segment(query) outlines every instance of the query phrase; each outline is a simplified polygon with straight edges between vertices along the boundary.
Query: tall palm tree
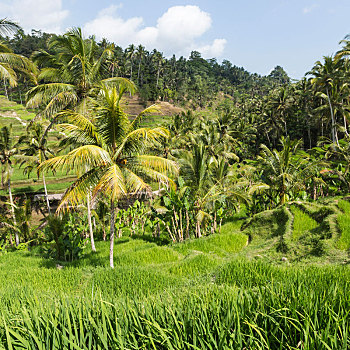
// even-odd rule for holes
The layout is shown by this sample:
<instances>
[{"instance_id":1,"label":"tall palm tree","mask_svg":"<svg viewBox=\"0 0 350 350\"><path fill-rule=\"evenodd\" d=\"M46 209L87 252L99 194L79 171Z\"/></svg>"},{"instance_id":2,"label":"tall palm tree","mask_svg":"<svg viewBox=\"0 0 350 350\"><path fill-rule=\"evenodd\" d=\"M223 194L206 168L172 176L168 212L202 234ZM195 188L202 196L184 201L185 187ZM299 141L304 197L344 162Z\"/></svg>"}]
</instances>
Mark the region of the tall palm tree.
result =
<instances>
[{"instance_id":1,"label":"tall palm tree","mask_svg":"<svg viewBox=\"0 0 350 350\"><path fill-rule=\"evenodd\" d=\"M86 112L88 98L95 96L99 90L98 87L100 83L111 84L121 82L126 85L132 93L135 89L134 85L125 79L117 77L103 79L108 71L108 63L107 58L111 57L113 53L112 48L106 47L100 55L100 50L94 38L85 39L80 28L74 28L61 36L54 36L49 39L48 44L49 49L52 53L44 50L34 53L33 58L38 65L43 67L39 75L38 79L45 82L32 88L27 94L27 106L32 107L40 107L44 106L41 114L50 119L50 123L43 135L43 138L56 121L55 115L59 112L67 108L85 114ZM88 219L91 237L92 235L92 227L90 210L88 210ZM90 197L87 191L87 207L90 208Z\"/></svg>"},{"instance_id":2,"label":"tall palm tree","mask_svg":"<svg viewBox=\"0 0 350 350\"><path fill-rule=\"evenodd\" d=\"M3 173L7 181L11 210L14 224L16 224L15 208L12 193L11 182L11 178L13 171L13 165L19 152L18 145L23 139L17 140L12 131L12 124L9 126L4 126L0 128L0 159ZM18 233L19 232L15 231L15 242L18 247L19 244L19 238Z\"/></svg>"},{"instance_id":3,"label":"tall palm tree","mask_svg":"<svg viewBox=\"0 0 350 350\"><path fill-rule=\"evenodd\" d=\"M133 70L133 62L135 54L136 49L135 45L131 44L126 50L126 56L127 58L130 62L130 79L132 82L133 76L132 78Z\"/></svg>"},{"instance_id":4,"label":"tall palm tree","mask_svg":"<svg viewBox=\"0 0 350 350\"><path fill-rule=\"evenodd\" d=\"M20 26L16 23L5 18L6 19L0 19L0 35L5 36L3 35L12 34L16 32L20 29Z\"/></svg>"},{"instance_id":5,"label":"tall palm tree","mask_svg":"<svg viewBox=\"0 0 350 350\"><path fill-rule=\"evenodd\" d=\"M94 38L85 39L80 28L74 28L61 36L54 36L49 39L48 44L49 51L42 50L33 54L33 59L42 69L38 77L38 81L44 81L30 90L27 94L27 107L44 107L42 114L46 117L52 118L54 114L66 108L74 109L77 108L85 108L87 98L94 95L94 90L101 81L108 82L119 81L116 77L103 80L105 74L108 70L106 62L107 58L113 53L109 47L105 48L101 54L99 54L99 48Z\"/></svg>"},{"instance_id":6,"label":"tall palm tree","mask_svg":"<svg viewBox=\"0 0 350 350\"><path fill-rule=\"evenodd\" d=\"M139 45L136 50L136 56L137 56L139 60L138 69L138 74L137 79L139 86L140 84L140 79L141 65L142 61L144 58L146 53L145 49L146 48L141 45Z\"/></svg>"},{"instance_id":7,"label":"tall palm tree","mask_svg":"<svg viewBox=\"0 0 350 350\"><path fill-rule=\"evenodd\" d=\"M293 101L292 100L289 93L289 89L285 86L283 86L278 89L276 93L272 95L270 100L269 102L269 106L278 119L284 124L285 134L286 138L288 136L287 121L287 116L288 110L291 106Z\"/></svg>"},{"instance_id":8,"label":"tall palm tree","mask_svg":"<svg viewBox=\"0 0 350 350\"><path fill-rule=\"evenodd\" d=\"M278 197L278 204L283 205L295 193L304 188L306 180L310 178L314 173L318 163L311 161L306 154L299 151L301 144L301 140L297 140L291 141L289 137L286 138L282 137L280 142L282 147L281 152L275 149L271 150L265 145L261 145L261 152L258 158L259 165L262 172L262 179L269 187L269 191Z\"/></svg>"},{"instance_id":9,"label":"tall palm tree","mask_svg":"<svg viewBox=\"0 0 350 350\"><path fill-rule=\"evenodd\" d=\"M119 199L131 193L137 194L152 191L148 181L164 182L171 185L173 181L167 176L178 174L178 165L173 161L156 156L146 155L147 149L151 143L157 142L168 136L168 132L164 127L151 128L139 126L143 116L154 112L156 108L152 106L145 110L131 122L122 109L121 99L128 87L122 83L117 87L110 87L105 84L101 85L99 94L91 103L92 118L74 111L67 111L63 113L67 122L59 127L66 129L66 134L83 144L67 154L49 159L40 165L39 171L54 170L58 168L67 169L88 169L68 188L57 210L60 211L76 205L86 198L86 193L92 189L92 194L94 198L101 194L109 196L111 208L110 243L110 266L114 268L113 255L115 224L115 209Z\"/></svg>"},{"instance_id":10,"label":"tall palm tree","mask_svg":"<svg viewBox=\"0 0 350 350\"><path fill-rule=\"evenodd\" d=\"M27 58L21 55L15 54L4 42L0 41L0 78L4 80L5 92L7 96L6 82L7 80L11 87L17 86L17 75L16 71L22 72L28 75L35 72L36 70L32 62ZM15 23L6 19L0 19L0 35L5 35L14 33L21 28Z\"/></svg>"},{"instance_id":11,"label":"tall palm tree","mask_svg":"<svg viewBox=\"0 0 350 350\"><path fill-rule=\"evenodd\" d=\"M158 87L160 76L161 69L163 64L164 64L165 60L162 53L156 50L155 49L152 53L152 60L156 66L157 67L156 72L156 88L158 88Z\"/></svg>"},{"instance_id":12,"label":"tall palm tree","mask_svg":"<svg viewBox=\"0 0 350 350\"><path fill-rule=\"evenodd\" d=\"M30 174L34 170L44 161L49 158L54 156L53 151L49 149L48 145L48 141L45 124L38 122L34 122L29 125L27 137L23 141L23 146L20 148L23 154L21 157L21 165L25 165L24 169L24 173ZM48 196L47 187L45 178L45 174L43 172L42 177L44 189L45 199L49 215L51 214L51 210L49 201Z\"/></svg>"},{"instance_id":13,"label":"tall palm tree","mask_svg":"<svg viewBox=\"0 0 350 350\"><path fill-rule=\"evenodd\" d=\"M308 74L315 76L310 80L316 89L320 89L320 91L324 93L328 103L331 117L331 129L332 141L338 145L339 145L337 132L336 127L336 118L334 112L333 101L332 101L334 92L337 86L340 82L342 78L343 72L342 66L343 62L330 56L324 56L324 65L318 60L312 70Z\"/></svg>"},{"instance_id":14,"label":"tall palm tree","mask_svg":"<svg viewBox=\"0 0 350 350\"><path fill-rule=\"evenodd\" d=\"M298 83L294 85L294 97L295 101L294 102L302 118L302 123L307 127L308 148L310 149L312 148L311 129L311 125L316 123L315 117L314 117L315 113L313 107L315 99L315 95L310 80L303 78ZM305 146L307 144L306 139L304 142ZM312 119L314 119L313 122L312 124Z\"/></svg>"}]
</instances>

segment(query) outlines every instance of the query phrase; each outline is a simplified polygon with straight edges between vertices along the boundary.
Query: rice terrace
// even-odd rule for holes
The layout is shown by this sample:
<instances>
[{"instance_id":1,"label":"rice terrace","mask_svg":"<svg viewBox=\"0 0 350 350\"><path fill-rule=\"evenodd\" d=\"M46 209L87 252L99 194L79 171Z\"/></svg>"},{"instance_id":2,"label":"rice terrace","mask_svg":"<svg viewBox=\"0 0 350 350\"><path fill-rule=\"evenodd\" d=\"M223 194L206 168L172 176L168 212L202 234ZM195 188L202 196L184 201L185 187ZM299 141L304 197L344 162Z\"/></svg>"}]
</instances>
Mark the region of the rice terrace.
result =
<instances>
[{"instance_id":1,"label":"rice terrace","mask_svg":"<svg viewBox=\"0 0 350 350\"><path fill-rule=\"evenodd\" d=\"M334 6L324 0L304 7L296 2L224 2L219 4L195 1L182 4L150 1L145 4L83 1L29 0L0 0L0 350L175 349L207 350L304 349L350 350L350 28L347 24L350 4L342 0Z\"/></svg>"}]
</instances>

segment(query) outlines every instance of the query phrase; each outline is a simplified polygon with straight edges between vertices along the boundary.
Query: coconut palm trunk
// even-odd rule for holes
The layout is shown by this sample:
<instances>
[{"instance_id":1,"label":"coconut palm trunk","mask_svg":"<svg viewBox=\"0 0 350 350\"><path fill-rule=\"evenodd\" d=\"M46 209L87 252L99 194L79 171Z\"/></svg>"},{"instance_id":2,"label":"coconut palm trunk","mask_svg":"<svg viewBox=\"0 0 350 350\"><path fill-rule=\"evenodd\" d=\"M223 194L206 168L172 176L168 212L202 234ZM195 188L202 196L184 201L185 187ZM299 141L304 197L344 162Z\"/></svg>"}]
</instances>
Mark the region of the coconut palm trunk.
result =
<instances>
[{"instance_id":1,"label":"coconut palm trunk","mask_svg":"<svg viewBox=\"0 0 350 350\"><path fill-rule=\"evenodd\" d=\"M160 75L160 63L158 66L157 75L156 84L156 88L158 88L159 79Z\"/></svg>"},{"instance_id":2,"label":"coconut palm trunk","mask_svg":"<svg viewBox=\"0 0 350 350\"><path fill-rule=\"evenodd\" d=\"M8 182L8 186L9 196L11 208L13 219L14 226L16 226L16 219L14 205L12 193L11 186L11 181L9 177ZM19 232L15 231L15 243L17 247L19 244L19 238L18 233Z\"/></svg>"},{"instance_id":3,"label":"coconut palm trunk","mask_svg":"<svg viewBox=\"0 0 350 350\"><path fill-rule=\"evenodd\" d=\"M331 121L332 127L331 125L332 131L331 129L332 135L332 139L333 143L336 143L339 147L339 144L336 129L336 125L334 115L333 107L331 102L329 93L328 88L326 88L326 92L329 105L331 116Z\"/></svg>"},{"instance_id":4,"label":"coconut palm trunk","mask_svg":"<svg viewBox=\"0 0 350 350\"><path fill-rule=\"evenodd\" d=\"M87 207L88 221L90 236L91 244L91 248L93 252L97 252L96 251L94 239L92 223L91 216L91 206L90 199L90 195L88 192L87 197Z\"/></svg>"},{"instance_id":5,"label":"coconut palm trunk","mask_svg":"<svg viewBox=\"0 0 350 350\"><path fill-rule=\"evenodd\" d=\"M130 81L132 81L133 67L133 60L132 59L130 60L131 66L130 77Z\"/></svg>"},{"instance_id":6,"label":"coconut palm trunk","mask_svg":"<svg viewBox=\"0 0 350 350\"><path fill-rule=\"evenodd\" d=\"M140 57L138 68L138 75L137 79L139 84L140 84L140 77L141 63L141 59Z\"/></svg>"},{"instance_id":7,"label":"coconut palm trunk","mask_svg":"<svg viewBox=\"0 0 350 350\"><path fill-rule=\"evenodd\" d=\"M7 88L6 81L4 77L3 81L4 89L6 98L9 99Z\"/></svg>"},{"instance_id":8,"label":"coconut palm trunk","mask_svg":"<svg viewBox=\"0 0 350 350\"><path fill-rule=\"evenodd\" d=\"M349 134L347 128L347 122L345 113L343 113L344 130L345 133L348 138L349 136Z\"/></svg>"},{"instance_id":9,"label":"coconut palm trunk","mask_svg":"<svg viewBox=\"0 0 350 350\"><path fill-rule=\"evenodd\" d=\"M43 172L42 178L43 180L44 190L45 198L48 210L49 215L51 214L51 210L49 202L47 189L45 177Z\"/></svg>"},{"instance_id":10,"label":"coconut palm trunk","mask_svg":"<svg viewBox=\"0 0 350 350\"><path fill-rule=\"evenodd\" d=\"M115 208L113 198L111 201L111 209L110 228L110 267L113 268L114 268L114 261L113 257L114 249L114 244L115 226Z\"/></svg>"}]
</instances>

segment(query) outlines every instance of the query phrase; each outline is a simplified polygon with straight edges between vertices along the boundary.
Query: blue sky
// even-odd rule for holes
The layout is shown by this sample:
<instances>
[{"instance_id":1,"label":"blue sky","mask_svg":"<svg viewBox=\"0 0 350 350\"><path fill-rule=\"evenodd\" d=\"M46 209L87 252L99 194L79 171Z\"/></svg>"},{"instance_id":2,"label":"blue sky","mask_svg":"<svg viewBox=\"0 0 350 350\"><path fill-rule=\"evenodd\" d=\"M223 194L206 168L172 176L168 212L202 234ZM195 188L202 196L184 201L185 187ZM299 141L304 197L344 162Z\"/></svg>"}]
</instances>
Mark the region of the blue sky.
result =
<instances>
[{"instance_id":1,"label":"blue sky","mask_svg":"<svg viewBox=\"0 0 350 350\"><path fill-rule=\"evenodd\" d=\"M172 54L188 56L191 50L199 50L205 58L215 57L220 61L225 58L251 72L267 74L277 65L283 66L292 78L299 78L313 66L314 62L337 51L339 47L338 42L350 33L350 0L255 0L237 1L211 0L193 1L149 0L145 1L135 0L122 1L104 0L94 1L84 0L0 0L0 18L6 17L16 20L28 31L32 28L61 33L73 26L81 26L87 34L95 33L98 38L104 37L124 47L133 42L137 44L141 43L149 49L157 48L167 56Z\"/></svg>"}]
</instances>

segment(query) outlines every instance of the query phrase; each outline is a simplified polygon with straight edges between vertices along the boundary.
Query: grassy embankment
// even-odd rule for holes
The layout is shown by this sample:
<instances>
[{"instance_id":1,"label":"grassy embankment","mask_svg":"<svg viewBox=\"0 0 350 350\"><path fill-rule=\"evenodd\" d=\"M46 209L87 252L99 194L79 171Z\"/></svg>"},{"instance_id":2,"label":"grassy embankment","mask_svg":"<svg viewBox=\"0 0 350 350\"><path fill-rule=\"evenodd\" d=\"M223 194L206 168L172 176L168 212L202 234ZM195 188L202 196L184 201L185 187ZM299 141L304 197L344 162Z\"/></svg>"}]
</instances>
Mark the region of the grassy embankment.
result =
<instances>
[{"instance_id":1,"label":"grassy embankment","mask_svg":"<svg viewBox=\"0 0 350 350\"><path fill-rule=\"evenodd\" d=\"M13 134L17 137L26 133L26 127L30 121L34 118L35 114L33 112L26 110L24 106L8 100L6 97L0 95L0 126L12 125ZM16 194L34 192L43 192L44 190L41 178L37 177L36 170L29 175L23 174L23 166L15 165L12 180L13 193ZM59 193L64 191L72 183L75 178L75 174L71 173L58 172L54 174L50 173L46 174L46 180L49 193ZM157 126L163 124L168 120L169 116L175 113L178 113L182 110L164 101L159 104L161 111L158 115L144 118L142 125L153 126ZM139 98L137 96L125 99L125 110L132 116L136 115L141 112L144 108ZM49 148L55 152L57 148L58 140L63 136L54 130L49 133L48 144ZM0 195L7 195L7 188L0 189Z\"/></svg>"},{"instance_id":2,"label":"grassy embankment","mask_svg":"<svg viewBox=\"0 0 350 350\"><path fill-rule=\"evenodd\" d=\"M34 118L35 114L25 109L25 107L19 104L7 100L4 96L0 96L0 126L10 126L12 123L12 130L15 136L18 137L25 134L28 123ZM29 176L23 173L24 166L20 167L18 163L14 168L13 173L11 177L13 190L14 194L33 192L43 192L44 190L42 182L42 179L37 177L36 171L33 171ZM47 174L46 179L48 190L51 193L63 192L72 182L75 177L74 174L68 174L60 172L53 174ZM54 131L49 133L48 144L49 148L55 150L60 134ZM0 195L7 195L7 189L5 188L0 190Z\"/></svg>"},{"instance_id":3,"label":"grassy embankment","mask_svg":"<svg viewBox=\"0 0 350 350\"><path fill-rule=\"evenodd\" d=\"M246 248L248 237L245 233L252 234L252 229L240 231L242 220L237 220L224 225L222 232L197 240L165 246L160 246L139 237L135 239L128 237L118 239L115 248L115 270L108 269L108 242L97 242L98 253L93 254L89 249L81 260L68 264L61 270L56 269L55 262L41 258L37 251L8 253L0 256L0 344L7 349L89 349L284 349L346 349L350 347L349 327L350 293L350 271L348 266L336 264L326 266L283 263L266 249L266 255L261 255L262 237L252 239L251 244ZM310 223L309 218L302 224L305 217L296 210L293 224L289 226L282 222L285 214L277 213L277 219L293 233L293 240L303 236ZM264 226L268 220L263 219L260 232L264 234ZM274 238L264 237L270 246ZM341 234L335 241L339 243L343 239Z\"/></svg>"}]
</instances>

